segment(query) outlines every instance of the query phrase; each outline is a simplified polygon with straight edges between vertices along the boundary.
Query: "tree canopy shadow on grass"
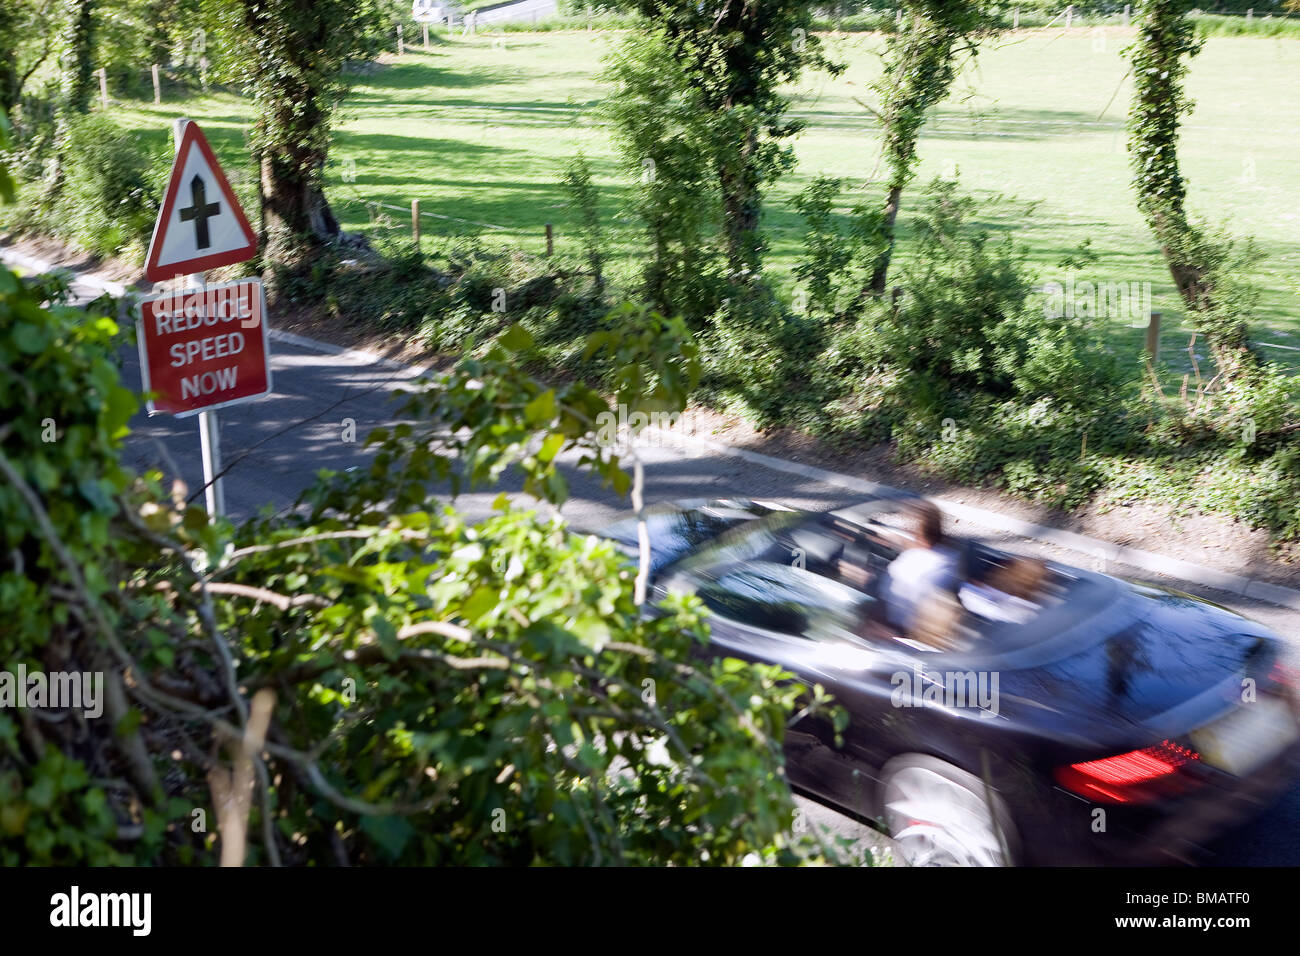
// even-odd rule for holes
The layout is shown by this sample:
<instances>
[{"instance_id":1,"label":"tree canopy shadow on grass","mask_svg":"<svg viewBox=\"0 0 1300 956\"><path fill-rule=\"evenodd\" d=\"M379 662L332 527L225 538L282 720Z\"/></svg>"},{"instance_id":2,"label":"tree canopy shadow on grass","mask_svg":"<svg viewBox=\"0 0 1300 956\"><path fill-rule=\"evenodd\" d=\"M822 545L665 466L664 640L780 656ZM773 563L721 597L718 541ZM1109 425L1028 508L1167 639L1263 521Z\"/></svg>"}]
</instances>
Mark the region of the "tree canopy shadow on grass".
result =
<instances>
[{"instance_id":1,"label":"tree canopy shadow on grass","mask_svg":"<svg viewBox=\"0 0 1300 956\"><path fill-rule=\"evenodd\" d=\"M353 75L354 84L347 97L346 103L371 102L391 102L391 97L385 94L395 91L431 88L460 89L487 87L527 77L528 71L524 68L476 68L468 70L417 63L384 64L376 73L368 75Z\"/></svg>"},{"instance_id":2,"label":"tree canopy shadow on grass","mask_svg":"<svg viewBox=\"0 0 1300 956\"><path fill-rule=\"evenodd\" d=\"M354 156L357 162L354 199L408 206L412 199L420 199L423 211L503 225L576 225L577 217L568 207L569 196L562 187L563 163L556 163L551 180L499 179L536 168L521 148L462 140L429 139L392 134L340 132L334 142L332 167ZM602 221L611 226L626 200L632 186L604 181L599 184ZM441 174L416 180L402 170L437 168ZM612 177L616 172L615 164L592 160L593 168ZM382 167L366 157L383 155ZM331 184L331 195L339 194L340 184Z\"/></svg>"},{"instance_id":3,"label":"tree canopy shadow on grass","mask_svg":"<svg viewBox=\"0 0 1300 956\"><path fill-rule=\"evenodd\" d=\"M956 106L940 106L929 115L921 134L923 138L944 140L976 138L994 136L999 140L1030 141L1077 135L1081 127L1102 134L1124 130L1123 119L1099 123L1094 113L1077 110L1024 109L1001 106L976 112ZM790 112L792 117L806 122L809 129L850 131L857 130L873 135L879 132L882 124L875 114L855 106L859 116L842 109L805 107L795 101Z\"/></svg>"}]
</instances>

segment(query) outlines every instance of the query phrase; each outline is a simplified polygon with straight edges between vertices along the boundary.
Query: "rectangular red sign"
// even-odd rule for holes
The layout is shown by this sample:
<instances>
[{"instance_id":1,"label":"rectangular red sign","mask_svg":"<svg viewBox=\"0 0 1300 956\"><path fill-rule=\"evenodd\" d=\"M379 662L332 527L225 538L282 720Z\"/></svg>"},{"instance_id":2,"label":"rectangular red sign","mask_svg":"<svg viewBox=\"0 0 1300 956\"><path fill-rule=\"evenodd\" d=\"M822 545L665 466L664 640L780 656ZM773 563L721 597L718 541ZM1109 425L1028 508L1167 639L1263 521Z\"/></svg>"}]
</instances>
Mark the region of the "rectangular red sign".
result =
<instances>
[{"instance_id":1,"label":"rectangular red sign","mask_svg":"<svg viewBox=\"0 0 1300 956\"><path fill-rule=\"evenodd\" d=\"M137 329L144 391L157 393L148 404L150 414L165 412L181 417L263 397L272 391L264 290L260 279L250 278L221 284L175 291L143 299Z\"/></svg>"}]
</instances>

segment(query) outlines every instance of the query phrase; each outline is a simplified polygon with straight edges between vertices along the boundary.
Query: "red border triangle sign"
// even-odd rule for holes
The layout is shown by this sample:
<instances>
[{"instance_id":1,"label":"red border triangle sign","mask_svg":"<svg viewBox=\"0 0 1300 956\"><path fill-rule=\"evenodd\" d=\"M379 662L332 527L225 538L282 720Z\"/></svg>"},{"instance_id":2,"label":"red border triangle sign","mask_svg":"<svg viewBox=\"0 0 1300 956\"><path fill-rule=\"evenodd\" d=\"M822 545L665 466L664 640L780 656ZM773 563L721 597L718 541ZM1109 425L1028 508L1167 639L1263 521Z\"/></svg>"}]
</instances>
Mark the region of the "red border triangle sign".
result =
<instances>
[{"instance_id":1,"label":"red border triangle sign","mask_svg":"<svg viewBox=\"0 0 1300 956\"><path fill-rule=\"evenodd\" d=\"M232 191L227 179L197 123L186 122L163 203L151 240L144 273L151 282L164 282L177 276L197 273L247 260L257 253L257 239Z\"/></svg>"}]
</instances>

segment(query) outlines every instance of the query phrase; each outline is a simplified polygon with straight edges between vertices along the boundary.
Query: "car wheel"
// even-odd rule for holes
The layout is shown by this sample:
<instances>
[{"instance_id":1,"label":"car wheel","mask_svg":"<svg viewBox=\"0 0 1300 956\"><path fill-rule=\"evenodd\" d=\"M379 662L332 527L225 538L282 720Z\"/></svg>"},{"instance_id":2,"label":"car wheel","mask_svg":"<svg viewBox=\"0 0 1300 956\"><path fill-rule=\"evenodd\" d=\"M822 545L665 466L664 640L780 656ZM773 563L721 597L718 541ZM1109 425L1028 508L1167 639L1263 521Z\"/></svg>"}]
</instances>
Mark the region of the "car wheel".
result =
<instances>
[{"instance_id":1,"label":"car wheel","mask_svg":"<svg viewBox=\"0 0 1300 956\"><path fill-rule=\"evenodd\" d=\"M893 758L882 768L881 799L885 825L903 860L908 866L1011 866L1017 859L1016 832L1004 803L996 794L988 794L982 779L936 757L914 754Z\"/></svg>"}]
</instances>

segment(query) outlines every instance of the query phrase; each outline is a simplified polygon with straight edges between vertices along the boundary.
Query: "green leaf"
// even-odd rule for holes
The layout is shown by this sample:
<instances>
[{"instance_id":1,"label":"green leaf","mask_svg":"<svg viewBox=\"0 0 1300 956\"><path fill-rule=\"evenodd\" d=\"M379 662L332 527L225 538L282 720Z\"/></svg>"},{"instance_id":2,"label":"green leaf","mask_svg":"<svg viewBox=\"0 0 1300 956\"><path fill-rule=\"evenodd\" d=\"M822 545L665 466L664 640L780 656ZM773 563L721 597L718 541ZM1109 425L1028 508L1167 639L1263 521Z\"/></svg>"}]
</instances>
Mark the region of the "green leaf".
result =
<instances>
[{"instance_id":1,"label":"green leaf","mask_svg":"<svg viewBox=\"0 0 1300 956\"><path fill-rule=\"evenodd\" d=\"M367 615L367 624L375 633L385 657L390 660L396 660L400 653L400 644L395 626L388 620L378 608L372 608Z\"/></svg>"},{"instance_id":2,"label":"green leaf","mask_svg":"<svg viewBox=\"0 0 1300 956\"><path fill-rule=\"evenodd\" d=\"M553 433L546 438L537 454L539 461L546 463L550 463L555 457L563 446L566 439L564 435L560 433Z\"/></svg>"},{"instance_id":3,"label":"green leaf","mask_svg":"<svg viewBox=\"0 0 1300 956\"><path fill-rule=\"evenodd\" d=\"M35 325L28 323L19 323L14 329L12 334L14 343L20 351L29 354L35 354L44 350L50 342L51 337L48 327Z\"/></svg>"},{"instance_id":4,"label":"green leaf","mask_svg":"<svg viewBox=\"0 0 1300 956\"><path fill-rule=\"evenodd\" d=\"M461 607L461 615L472 624L476 623L496 607L499 599L497 589L489 587L480 587L474 591Z\"/></svg>"},{"instance_id":5,"label":"green leaf","mask_svg":"<svg viewBox=\"0 0 1300 956\"><path fill-rule=\"evenodd\" d=\"M379 817L367 816L362 819L360 827L380 848L390 859L395 860L400 856L407 843L416 832L403 816L385 816Z\"/></svg>"},{"instance_id":6,"label":"green leaf","mask_svg":"<svg viewBox=\"0 0 1300 956\"><path fill-rule=\"evenodd\" d=\"M37 808L44 810L49 808L55 798L55 791L51 776L43 775L28 789L27 794L28 801Z\"/></svg>"},{"instance_id":7,"label":"green leaf","mask_svg":"<svg viewBox=\"0 0 1300 956\"><path fill-rule=\"evenodd\" d=\"M504 348L513 353L525 351L533 346L533 336L519 324L514 324L502 333L496 341Z\"/></svg>"},{"instance_id":8,"label":"green leaf","mask_svg":"<svg viewBox=\"0 0 1300 956\"><path fill-rule=\"evenodd\" d=\"M531 425L535 425L547 422L554 418L556 410L555 394L553 390L547 390L539 395L525 406L524 412L526 421Z\"/></svg>"}]
</instances>

